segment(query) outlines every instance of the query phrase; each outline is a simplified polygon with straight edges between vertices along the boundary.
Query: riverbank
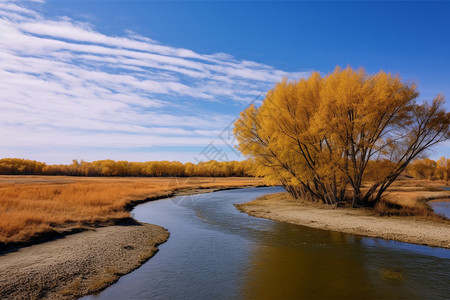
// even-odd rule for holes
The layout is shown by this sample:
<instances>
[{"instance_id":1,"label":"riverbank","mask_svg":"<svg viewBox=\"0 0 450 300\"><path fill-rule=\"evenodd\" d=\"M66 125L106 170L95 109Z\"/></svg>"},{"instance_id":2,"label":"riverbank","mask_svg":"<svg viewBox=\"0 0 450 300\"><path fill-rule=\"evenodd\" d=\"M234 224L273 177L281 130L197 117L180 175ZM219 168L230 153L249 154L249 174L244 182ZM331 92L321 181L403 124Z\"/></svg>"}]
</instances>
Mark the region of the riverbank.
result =
<instances>
[{"instance_id":1,"label":"riverbank","mask_svg":"<svg viewBox=\"0 0 450 300\"><path fill-rule=\"evenodd\" d=\"M128 224L104 227L66 236L65 238L18 249L14 252L0 255L0 299L73 299L100 291L118 280L120 276L127 274L141 265L157 252L157 246L168 239L169 233L163 227L131 221Z\"/></svg>"},{"instance_id":2,"label":"riverbank","mask_svg":"<svg viewBox=\"0 0 450 300\"><path fill-rule=\"evenodd\" d=\"M378 216L371 210L362 209L332 208L305 203L293 199L286 193L280 193L264 196L245 204L235 205L239 210L252 216L305 226L319 229L328 230L370 237L388 239L436 247L450 248L450 221L441 221L429 219L424 217L398 216Z\"/></svg>"},{"instance_id":3,"label":"riverbank","mask_svg":"<svg viewBox=\"0 0 450 300\"><path fill-rule=\"evenodd\" d=\"M210 191L231 188L238 188L264 185L261 179L245 177L229 177L225 178L211 177L196 177L184 178L168 177L150 178L134 177L98 178L59 176L0 176L0 231L0 251L13 247L34 244L75 232L97 227L117 224L130 217L130 210L137 204L157 199L174 196L180 193L192 193Z\"/></svg>"},{"instance_id":4,"label":"riverbank","mask_svg":"<svg viewBox=\"0 0 450 300\"><path fill-rule=\"evenodd\" d=\"M38 206L30 205L27 209L46 209L47 214L43 221L50 223L52 227L27 235L25 239L7 243L0 243L0 299L75 299L104 289L118 280L120 276L127 274L140 266L156 253L158 245L165 242L169 236L168 230L156 225L140 223L131 218L129 212L137 204L168 197L218 191L226 189L262 186L262 180L250 178L115 178L95 179L60 177L26 176L0 176L0 188L7 190L13 188L17 191L38 188L40 197L49 199L37 199ZM78 199L76 208L81 208L80 202L88 207L85 213L89 213L90 204L116 207L121 217L117 218L117 214L98 214L83 222L67 222L66 219L79 217L77 213L68 209L73 203L67 203L64 216L58 216L54 203L65 199L54 198L48 195L62 195L71 191L80 197L80 190L88 199ZM97 202L94 198L106 187L120 193L102 203L103 196ZM3 234L9 221L17 221L5 219L8 215L8 209L4 209L0 226L1 238L7 238ZM104 212L113 210L109 207ZM107 195L112 195L110 190Z\"/></svg>"}]
</instances>

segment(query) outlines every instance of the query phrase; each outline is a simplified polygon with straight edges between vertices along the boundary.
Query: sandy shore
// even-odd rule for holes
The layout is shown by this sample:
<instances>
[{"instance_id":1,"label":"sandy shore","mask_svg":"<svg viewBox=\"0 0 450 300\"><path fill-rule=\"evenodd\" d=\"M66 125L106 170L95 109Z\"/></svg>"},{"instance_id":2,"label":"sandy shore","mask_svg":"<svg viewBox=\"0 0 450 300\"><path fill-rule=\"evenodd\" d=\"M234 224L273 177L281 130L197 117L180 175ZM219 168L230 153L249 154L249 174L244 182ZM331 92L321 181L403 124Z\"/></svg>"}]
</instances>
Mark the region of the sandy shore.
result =
<instances>
[{"instance_id":1,"label":"sandy shore","mask_svg":"<svg viewBox=\"0 0 450 300\"><path fill-rule=\"evenodd\" d=\"M0 255L0 299L73 299L99 291L114 283L121 276L134 270L156 253L158 245L166 241L169 236L167 230L159 226L134 222L134 225L110 226L82 232L44 243L18 249L17 251Z\"/></svg>"},{"instance_id":2,"label":"sandy shore","mask_svg":"<svg viewBox=\"0 0 450 300\"><path fill-rule=\"evenodd\" d=\"M321 229L379 238L390 239L405 242L437 247L450 248L450 222L442 222L412 217L382 217L376 216L369 210L340 209L324 208L306 204L293 200L288 196L280 196L280 194L272 194L241 205L236 205L238 209L253 216L263 218Z\"/></svg>"},{"instance_id":3,"label":"sandy shore","mask_svg":"<svg viewBox=\"0 0 450 300\"><path fill-rule=\"evenodd\" d=\"M131 272L140 266L157 252L157 246L168 239L170 233L165 229L156 225L140 223L131 219L131 225L120 225L108 226L70 234L65 236L55 235L54 240L46 241L47 237L43 237L41 243L25 247L19 247L8 252L0 252L0 299L74 299L100 291L117 281L119 277ZM212 192L229 189L235 189L262 186L261 182L253 185L233 185L203 188L199 187L175 189L168 194L132 201L126 206L130 210L138 204L168 197Z\"/></svg>"}]
</instances>

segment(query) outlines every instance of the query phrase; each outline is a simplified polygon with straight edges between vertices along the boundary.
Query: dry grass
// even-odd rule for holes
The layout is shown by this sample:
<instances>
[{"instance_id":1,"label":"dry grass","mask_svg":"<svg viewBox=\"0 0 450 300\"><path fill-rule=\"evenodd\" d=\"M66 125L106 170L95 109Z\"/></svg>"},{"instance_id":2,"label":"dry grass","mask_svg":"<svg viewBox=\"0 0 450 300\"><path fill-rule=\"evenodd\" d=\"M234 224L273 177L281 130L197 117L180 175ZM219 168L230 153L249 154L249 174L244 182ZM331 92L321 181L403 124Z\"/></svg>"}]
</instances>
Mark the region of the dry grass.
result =
<instances>
[{"instance_id":1,"label":"dry grass","mask_svg":"<svg viewBox=\"0 0 450 300\"><path fill-rule=\"evenodd\" d=\"M106 287L117 281L121 275L118 269L113 267L109 267L103 272L102 272L97 276L92 278L88 288L89 290L90 291L95 293L100 291Z\"/></svg>"},{"instance_id":2,"label":"dry grass","mask_svg":"<svg viewBox=\"0 0 450 300\"><path fill-rule=\"evenodd\" d=\"M69 285L63 289L60 293L64 296L76 295L78 290L80 290L80 289L82 282L82 277L80 276Z\"/></svg>"},{"instance_id":3,"label":"dry grass","mask_svg":"<svg viewBox=\"0 0 450 300\"><path fill-rule=\"evenodd\" d=\"M412 206L402 206L390 203L382 200L374 207L374 211L377 215L384 216L419 216L434 217L435 213L431 209L424 205Z\"/></svg>"},{"instance_id":4,"label":"dry grass","mask_svg":"<svg viewBox=\"0 0 450 300\"><path fill-rule=\"evenodd\" d=\"M374 212L380 216L410 216L423 217L431 220L448 222L445 217L440 216L434 213L428 202L439 199L439 201L444 201L450 198L450 191L443 190L442 187L449 185L447 181L441 180L434 180L436 181L426 180L404 179L395 182L387 191L379 203L374 208Z\"/></svg>"},{"instance_id":5,"label":"dry grass","mask_svg":"<svg viewBox=\"0 0 450 300\"><path fill-rule=\"evenodd\" d=\"M444 191L439 187L448 186L447 181L414 180L402 180L394 183L392 187L387 192L383 199L376 205L374 210L378 215L385 216L421 216L439 221L440 220L444 220L446 219L434 213L434 212L427 202L433 200L439 199L444 200L450 198L450 191Z\"/></svg>"},{"instance_id":6,"label":"dry grass","mask_svg":"<svg viewBox=\"0 0 450 300\"><path fill-rule=\"evenodd\" d=\"M174 191L178 190L200 188L222 188L263 185L262 181L254 178L239 178L235 177L225 178L158 178L101 178L26 176L0 176L0 246L12 243L26 242L49 234L68 231L89 226L107 225L131 217L126 208L139 201L173 195Z\"/></svg>"}]
</instances>

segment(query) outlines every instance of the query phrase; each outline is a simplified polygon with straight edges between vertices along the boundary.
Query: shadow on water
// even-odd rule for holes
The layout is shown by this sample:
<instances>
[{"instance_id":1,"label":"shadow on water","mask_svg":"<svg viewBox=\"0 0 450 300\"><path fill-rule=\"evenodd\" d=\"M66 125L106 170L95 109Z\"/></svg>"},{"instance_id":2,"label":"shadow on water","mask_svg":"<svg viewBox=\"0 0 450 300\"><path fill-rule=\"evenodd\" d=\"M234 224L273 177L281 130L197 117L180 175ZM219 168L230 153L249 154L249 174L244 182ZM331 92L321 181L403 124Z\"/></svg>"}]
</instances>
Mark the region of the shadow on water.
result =
<instances>
[{"instance_id":1,"label":"shadow on water","mask_svg":"<svg viewBox=\"0 0 450 300\"><path fill-rule=\"evenodd\" d=\"M245 298L252 299L302 298L307 299L341 298L392 299L418 299L445 298L450 291L447 285L449 270L448 251L419 246L403 247L406 243L398 243L374 239L368 239L340 233L315 230L293 225L281 224L275 225L278 237L286 243L272 244L272 239L268 239L265 244L255 248L250 261L251 267L246 275L246 283L244 287Z\"/></svg>"},{"instance_id":2,"label":"shadow on water","mask_svg":"<svg viewBox=\"0 0 450 300\"><path fill-rule=\"evenodd\" d=\"M266 193L279 192L281 188L253 188L242 190L231 190L201 195L185 206L175 205L181 201L161 200L139 205L133 211L137 220L165 226L171 233L169 241L159 247L160 251L139 269L123 277L115 284L97 296L89 296L84 299L200 299L209 298L222 299L327 298L364 298L369 299L382 298L397 299L402 298L442 299L450 295L448 280L450 273L450 250L415 245L378 239L365 238L334 232L320 230L251 217L236 210L232 204L247 202Z\"/></svg>"}]
</instances>

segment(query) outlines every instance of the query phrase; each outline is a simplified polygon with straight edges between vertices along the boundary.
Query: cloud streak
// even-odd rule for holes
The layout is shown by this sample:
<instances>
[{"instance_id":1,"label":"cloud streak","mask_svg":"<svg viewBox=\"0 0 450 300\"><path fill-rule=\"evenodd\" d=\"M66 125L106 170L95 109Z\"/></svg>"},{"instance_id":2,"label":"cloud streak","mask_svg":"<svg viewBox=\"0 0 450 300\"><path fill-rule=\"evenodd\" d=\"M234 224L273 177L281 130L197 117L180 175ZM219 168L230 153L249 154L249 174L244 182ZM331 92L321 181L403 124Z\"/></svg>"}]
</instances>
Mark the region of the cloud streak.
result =
<instances>
[{"instance_id":1,"label":"cloud streak","mask_svg":"<svg viewBox=\"0 0 450 300\"><path fill-rule=\"evenodd\" d=\"M54 19L49 19L20 2L0 2L0 131L5 138L0 150L6 153L13 153L15 149L27 148L39 153L53 147L62 150L76 147L83 149L77 158L84 158L93 146L114 149L169 146L175 147L200 146L217 139L218 134L234 117L210 104L215 102L219 107L238 105L243 106L263 91L267 90L283 77L296 78L307 76L308 73L288 73L260 63L240 60L224 53L210 54L200 54L188 49L170 47L131 32L121 36L106 35L94 30L91 24L83 23L65 16ZM55 157L63 157L63 153L55 153ZM148 159L159 159L150 155ZM74 157L67 157L68 162Z\"/></svg>"}]
</instances>

